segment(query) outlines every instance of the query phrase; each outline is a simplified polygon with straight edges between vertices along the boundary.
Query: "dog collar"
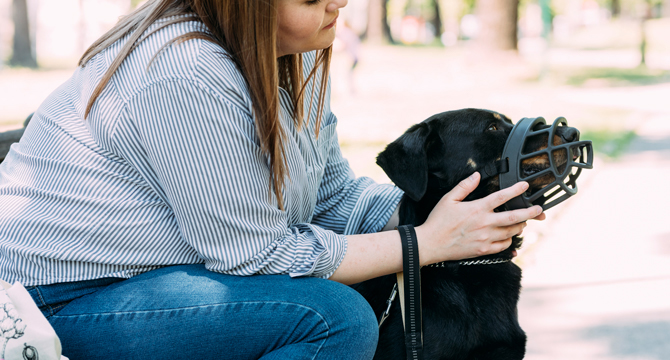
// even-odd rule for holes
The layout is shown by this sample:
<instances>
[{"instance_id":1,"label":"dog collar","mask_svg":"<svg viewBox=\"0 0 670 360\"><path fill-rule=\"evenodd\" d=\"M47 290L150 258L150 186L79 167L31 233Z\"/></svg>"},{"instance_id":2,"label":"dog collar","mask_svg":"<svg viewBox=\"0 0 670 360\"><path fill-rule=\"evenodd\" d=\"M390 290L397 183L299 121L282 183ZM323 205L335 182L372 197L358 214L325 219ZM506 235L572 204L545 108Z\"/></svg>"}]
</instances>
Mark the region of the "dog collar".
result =
<instances>
[{"instance_id":1,"label":"dog collar","mask_svg":"<svg viewBox=\"0 0 670 360\"><path fill-rule=\"evenodd\" d=\"M463 260L458 262L459 265L488 265L504 263L510 262L513 259L509 258L498 258L494 259L470 260ZM395 298L398 294L398 282L396 282L393 288L389 297L386 302L387 307L380 317L378 321L378 325L380 329L384 322L389 316L392 305ZM423 266L425 267L434 268L444 268L446 263L451 263L446 261Z\"/></svg>"},{"instance_id":2,"label":"dog collar","mask_svg":"<svg viewBox=\"0 0 670 360\"><path fill-rule=\"evenodd\" d=\"M458 262L458 265L466 266L471 265L490 265L504 263L509 262L513 259L509 258L496 258L492 259L470 260L463 260ZM425 267L444 268L446 263L453 263L455 262L446 261L440 262L424 266Z\"/></svg>"}]
</instances>

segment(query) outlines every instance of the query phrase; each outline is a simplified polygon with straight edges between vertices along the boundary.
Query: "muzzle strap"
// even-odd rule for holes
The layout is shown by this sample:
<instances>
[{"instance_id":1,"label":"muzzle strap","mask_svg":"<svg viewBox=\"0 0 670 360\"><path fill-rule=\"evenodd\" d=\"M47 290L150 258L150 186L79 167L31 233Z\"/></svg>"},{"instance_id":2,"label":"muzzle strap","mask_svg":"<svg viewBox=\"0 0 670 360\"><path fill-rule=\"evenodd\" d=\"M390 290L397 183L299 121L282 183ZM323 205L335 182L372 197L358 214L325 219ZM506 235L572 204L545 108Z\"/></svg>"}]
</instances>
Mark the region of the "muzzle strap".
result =
<instances>
[{"instance_id":1,"label":"muzzle strap","mask_svg":"<svg viewBox=\"0 0 670 360\"><path fill-rule=\"evenodd\" d=\"M487 164L483 167L478 168L477 170L481 175L480 183L485 180L503 173L508 173L509 169L508 159L502 159L497 161Z\"/></svg>"}]
</instances>

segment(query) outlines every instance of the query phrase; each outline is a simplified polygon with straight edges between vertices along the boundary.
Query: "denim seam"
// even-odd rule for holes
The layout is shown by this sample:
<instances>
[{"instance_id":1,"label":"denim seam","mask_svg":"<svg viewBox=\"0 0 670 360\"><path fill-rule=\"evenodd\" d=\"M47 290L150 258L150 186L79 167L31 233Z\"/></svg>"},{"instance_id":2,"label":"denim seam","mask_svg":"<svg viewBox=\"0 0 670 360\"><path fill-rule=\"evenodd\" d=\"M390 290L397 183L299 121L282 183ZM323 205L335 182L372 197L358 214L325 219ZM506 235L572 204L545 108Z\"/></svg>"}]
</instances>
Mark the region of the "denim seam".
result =
<instances>
[{"instance_id":1,"label":"denim seam","mask_svg":"<svg viewBox=\"0 0 670 360\"><path fill-rule=\"evenodd\" d=\"M242 302L226 302L217 304L213 304L165 309L152 310L134 311L114 312L94 313L71 315L59 315L55 314L51 316L50 321L53 321L57 319L62 319L86 316L110 315L123 314L155 313L160 312L167 312L179 310L197 309L201 308L214 307L225 305L246 304L267 304L267 301L244 301ZM319 316L322 322L326 327L326 339L321 342L312 360L315 360L325 343L330 337L330 326L322 314L314 308L300 304L289 302L271 302L275 304L291 305L307 309Z\"/></svg>"},{"instance_id":2,"label":"denim seam","mask_svg":"<svg viewBox=\"0 0 670 360\"><path fill-rule=\"evenodd\" d=\"M58 311L69 304L69 302L67 302L54 306L49 306L54 314L58 312Z\"/></svg>"},{"instance_id":3,"label":"denim seam","mask_svg":"<svg viewBox=\"0 0 670 360\"><path fill-rule=\"evenodd\" d=\"M319 354L321 349L322 349L325 344L330 338L330 328L325 320L318 312L316 312L323 320L326 326L326 337L324 341L322 341L312 359L313 360L315 360Z\"/></svg>"},{"instance_id":4,"label":"denim seam","mask_svg":"<svg viewBox=\"0 0 670 360\"><path fill-rule=\"evenodd\" d=\"M328 323L321 313L314 308L300 304L291 302L267 301L242 301L240 302L225 302L221 303L196 306L180 307L165 309L147 310L129 311L109 312L87 313L83 314L63 315L54 314L51 319L62 318L69 318L85 316L111 315L128 314L154 313L175 311L178 310L185 310L203 308L220 306L224 305L247 304L266 304L270 303L275 304L291 305L307 309L318 315L326 326L328 333L330 332L330 327Z\"/></svg>"},{"instance_id":5,"label":"denim seam","mask_svg":"<svg viewBox=\"0 0 670 360\"><path fill-rule=\"evenodd\" d=\"M35 287L36 292L39 298L42 303L41 307L42 306L43 306L50 307L44 299L39 288L40 287Z\"/></svg>"}]
</instances>

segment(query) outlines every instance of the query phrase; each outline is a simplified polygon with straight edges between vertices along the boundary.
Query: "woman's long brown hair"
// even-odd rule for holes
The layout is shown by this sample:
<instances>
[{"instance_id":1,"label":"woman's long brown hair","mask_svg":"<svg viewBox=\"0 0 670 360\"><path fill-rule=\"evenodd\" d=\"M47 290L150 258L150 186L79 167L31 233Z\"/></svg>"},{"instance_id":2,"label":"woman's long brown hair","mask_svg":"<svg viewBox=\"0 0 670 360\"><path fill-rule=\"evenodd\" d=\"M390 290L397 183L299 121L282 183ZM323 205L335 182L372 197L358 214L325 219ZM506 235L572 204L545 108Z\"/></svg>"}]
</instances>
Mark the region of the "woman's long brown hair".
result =
<instances>
[{"instance_id":1,"label":"woman's long brown hair","mask_svg":"<svg viewBox=\"0 0 670 360\"><path fill-rule=\"evenodd\" d=\"M78 64L83 67L93 57L117 41L131 34L95 89L87 105L85 113L86 118L97 99L115 72L130 53L145 39L155 32L167 26L182 22L193 21L195 17L205 24L209 32L191 32L171 40L165 47L193 39L204 39L218 44L227 51L243 75L247 82L254 109L256 130L262 150L269 156L271 179L268 190L275 193L279 208L283 210L283 191L285 179L289 176L284 148L286 136L279 119L279 86L288 91L292 100L295 127L300 130L304 124L304 110L305 84L316 75L321 67L321 84L318 96L316 128L317 137L323 109L331 55L331 47L318 52L315 65L306 79L303 77L302 54L291 54L277 58L277 0L150 0L120 20L118 24L94 43L84 54ZM169 17L150 32L146 33L147 29L157 20ZM313 91L310 95L310 113L313 95Z\"/></svg>"}]
</instances>

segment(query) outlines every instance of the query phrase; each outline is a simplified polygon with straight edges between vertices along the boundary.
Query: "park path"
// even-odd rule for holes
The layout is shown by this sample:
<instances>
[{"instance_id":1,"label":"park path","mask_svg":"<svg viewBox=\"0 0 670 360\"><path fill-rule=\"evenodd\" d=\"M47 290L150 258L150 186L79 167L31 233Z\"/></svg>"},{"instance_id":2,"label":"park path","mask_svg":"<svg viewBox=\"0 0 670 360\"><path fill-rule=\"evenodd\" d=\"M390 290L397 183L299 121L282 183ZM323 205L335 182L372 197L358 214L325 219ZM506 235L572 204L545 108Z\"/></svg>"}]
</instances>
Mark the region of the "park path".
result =
<instances>
[{"instance_id":1,"label":"park path","mask_svg":"<svg viewBox=\"0 0 670 360\"><path fill-rule=\"evenodd\" d=\"M624 156L617 161L597 161L593 170L585 171L578 195L563 204L556 213L547 213L553 218L547 229L540 224L529 225L531 236L537 238L520 258L524 273L523 290L519 306L520 321L528 336L527 360L569 359L574 360L670 360L670 212L667 207L670 202L670 111L659 109L645 119L631 125L639 135L632 143Z\"/></svg>"},{"instance_id":2,"label":"park path","mask_svg":"<svg viewBox=\"0 0 670 360\"><path fill-rule=\"evenodd\" d=\"M335 67L333 107L340 120L338 130L345 154L358 174L371 175L379 181L388 181L370 159L409 126L437 112L464 107L480 107L498 110L516 120L522 117L543 115L550 121L564 115L572 126L616 132L634 130L638 135L624 155L616 160L596 159L594 170L585 170L578 182L580 189L576 196L547 212L548 218L545 222L534 222L525 230L526 241L517 260L524 273L523 288L519 305L520 321L528 336L527 360L670 360L670 212L667 208L670 199L670 83L623 87L594 86L572 87L510 81L510 77L523 78L532 65L502 62L498 67L472 65L467 57L450 56L430 50L412 52L395 49L368 49L355 77L356 94L348 93L336 82L342 78L342 68Z\"/></svg>"}]
</instances>

